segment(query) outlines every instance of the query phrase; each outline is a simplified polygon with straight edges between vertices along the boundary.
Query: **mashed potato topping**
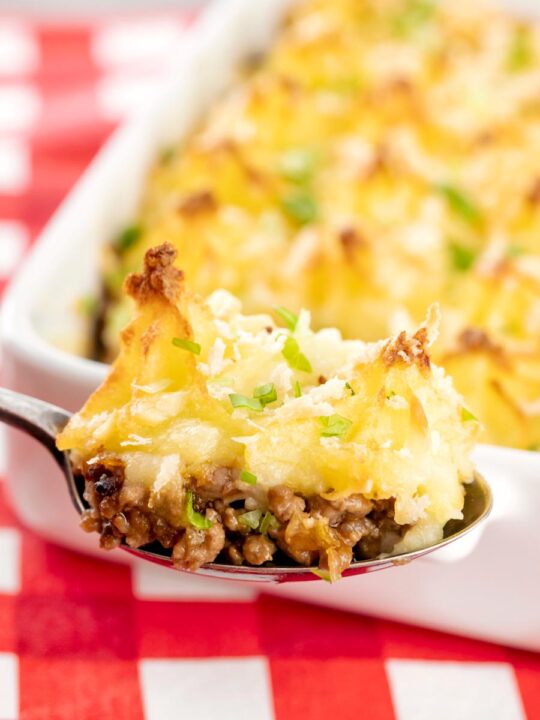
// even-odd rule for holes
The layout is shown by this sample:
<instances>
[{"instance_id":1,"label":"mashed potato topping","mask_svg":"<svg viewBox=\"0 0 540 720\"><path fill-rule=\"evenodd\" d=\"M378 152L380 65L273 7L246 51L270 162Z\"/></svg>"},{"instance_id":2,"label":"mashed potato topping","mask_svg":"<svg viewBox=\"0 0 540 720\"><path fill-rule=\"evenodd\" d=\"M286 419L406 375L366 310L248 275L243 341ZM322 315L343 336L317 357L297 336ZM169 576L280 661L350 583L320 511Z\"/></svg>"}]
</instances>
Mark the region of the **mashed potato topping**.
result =
<instances>
[{"instance_id":1,"label":"mashed potato topping","mask_svg":"<svg viewBox=\"0 0 540 720\"><path fill-rule=\"evenodd\" d=\"M168 149L150 174L137 220L121 236L106 258L107 306L101 338L109 361L116 355L118 329L129 319L129 301L121 299L120 286L128 272L141 270L144 251L166 240L174 243L190 285L205 298L221 286L239 297L248 313L259 313L279 302L294 311L309 307L314 328L338 327L345 337L376 340L421 323L430 304L440 302L444 322L434 359L451 373L457 386L485 426L484 440L524 448L540 447L540 174L536 159L540 153L540 31L538 25L513 18L474 0L310 0L296 4L268 56L213 109L183 146ZM211 357L219 364L219 344Z\"/></svg>"},{"instance_id":2,"label":"mashed potato topping","mask_svg":"<svg viewBox=\"0 0 540 720\"><path fill-rule=\"evenodd\" d=\"M185 288L182 273L173 266L176 251L168 243L147 253L144 274L129 276L125 287L137 305L134 318L121 334L121 351L107 379L58 437L59 449L73 451L76 464L86 479L90 529L97 529L107 542L124 537L132 544L142 544L156 538L172 548L177 564L192 568L228 550L231 560L259 564L250 549L259 537L302 564L318 563L335 577L354 557L415 548L440 539L446 521L461 517L465 483L474 475L469 455L480 426L443 370L431 364L428 350L438 330L437 308L431 308L426 323L413 333L400 332L391 339L369 344L356 340L343 340L336 329L311 330L309 313L303 310L297 315L280 306L268 314L242 315L240 302L226 291L216 290L205 302ZM213 533L224 524L226 533L212 545L212 551L193 560L188 532ZM248 535L237 525L249 520Z\"/></svg>"}]
</instances>

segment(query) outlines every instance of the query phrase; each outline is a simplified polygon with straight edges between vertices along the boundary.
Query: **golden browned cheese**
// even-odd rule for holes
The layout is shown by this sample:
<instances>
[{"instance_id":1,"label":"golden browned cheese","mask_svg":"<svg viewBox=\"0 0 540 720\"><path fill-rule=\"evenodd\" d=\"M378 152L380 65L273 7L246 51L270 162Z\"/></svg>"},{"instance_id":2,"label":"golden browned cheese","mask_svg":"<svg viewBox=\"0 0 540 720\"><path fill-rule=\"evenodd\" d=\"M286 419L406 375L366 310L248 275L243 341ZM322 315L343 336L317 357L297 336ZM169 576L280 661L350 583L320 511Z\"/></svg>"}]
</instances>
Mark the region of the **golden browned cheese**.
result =
<instances>
[{"instance_id":1,"label":"golden browned cheese","mask_svg":"<svg viewBox=\"0 0 540 720\"><path fill-rule=\"evenodd\" d=\"M240 297L247 312L259 312L277 302L294 310L310 307L314 328L337 327L347 336L373 341L421 322L430 303L441 303L444 332L434 351L436 360L451 372L457 386L485 426L484 441L534 449L540 442L540 145L540 32L538 26L518 21L471 0L312 0L297 4L266 59L217 104L187 142L166 152L151 171L135 228L123 236L123 250L109 250L105 273L112 300L104 336L109 360L117 353L117 332L129 316L129 301L120 298L119 285L127 272L140 269L145 250L168 239L178 249L178 262L192 287L204 297L220 286Z\"/></svg>"},{"instance_id":2,"label":"golden browned cheese","mask_svg":"<svg viewBox=\"0 0 540 720\"><path fill-rule=\"evenodd\" d=\"M172 266L175 253L171 245L164 245L147 253L144 274L129 277L126 288L136 304L135 317L121 334L121 351L107 378L58 438L59 449L72 451L78 465L124 463L126 485L136 496L138 486L149 496L148 504L175 526L184 521L185 487L204 487L219 467L250 473L263 497L271 487L284 486L305 497L321 494L331 500L361 495L368 500L395 499L394 518L399 525L410 526L397 550L421 547L440 539L446 521L461 517L464 483L473 477L470 453L480 427L442 369L432 366L428 351L437 325L436 309L431 309L427 323L411 335L403 332L392 339L369 344L355 340L343 340L338 330L311 331L306 310L297 317L286 313L287 327L278 327L270 314L243 315L239 301L226 291L216 291L204 302L184 289L182 274Z\"/></svg>"}]
</instances>

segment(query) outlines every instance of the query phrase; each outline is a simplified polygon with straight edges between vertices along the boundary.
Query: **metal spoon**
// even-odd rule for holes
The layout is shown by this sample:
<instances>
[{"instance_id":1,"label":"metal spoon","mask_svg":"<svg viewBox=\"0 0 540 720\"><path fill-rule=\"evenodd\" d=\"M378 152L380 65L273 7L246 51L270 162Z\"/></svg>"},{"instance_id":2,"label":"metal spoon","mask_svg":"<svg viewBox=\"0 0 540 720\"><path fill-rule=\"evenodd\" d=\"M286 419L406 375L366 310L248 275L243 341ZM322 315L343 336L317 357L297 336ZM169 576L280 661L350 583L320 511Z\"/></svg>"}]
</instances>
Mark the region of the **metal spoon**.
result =
<instances>
[{"instance_id":1,"label":"metal spoon","mask_svg":"<svg viewBox=\"0 0 540 720\"><path fill-rule=\"evenodd\" d=\"M83 486L74 476L68 454L58 451L55 441L57 435L71 417L68 412L50 404L0 387L0 420L27 433L36 439L50 451L65 476L67 487L76 510L80 514L89 507L83 496ZM445 546L466 534L488 516L492 505L492 496L490 488L481 476L476 475L472 482L465 486L465 500L462 520L449 522L445 527L444 538L439 542L425 548L388 557L353 562L343 575L347 576L356 575L407 563L415 559ZM199 574L215 577L248 581L280 583L294 581L317 580L317 568L293 566L276 566L262 567L238 566L216 563L210 563L197 570ZM164 550L132 548L124 544L120 548L138 557L174 569L170 555Z\"/></svg>"}]
</instances>

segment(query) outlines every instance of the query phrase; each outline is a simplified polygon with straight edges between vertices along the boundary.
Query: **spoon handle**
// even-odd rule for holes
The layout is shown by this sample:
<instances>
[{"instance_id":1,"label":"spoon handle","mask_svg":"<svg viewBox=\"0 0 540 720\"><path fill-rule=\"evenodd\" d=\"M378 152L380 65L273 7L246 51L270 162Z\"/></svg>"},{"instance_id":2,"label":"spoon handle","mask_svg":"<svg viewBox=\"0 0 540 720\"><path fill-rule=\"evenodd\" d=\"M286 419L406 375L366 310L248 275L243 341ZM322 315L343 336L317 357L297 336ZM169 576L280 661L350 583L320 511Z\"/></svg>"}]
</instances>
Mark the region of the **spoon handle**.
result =
<instances>
[{"instance_id":1,"label":"spoon handle","mask_svg":"<svg viewBox=\"0 0 540 720\"><path fill-rule=\"evenodd\" d=\"M60 465L64 466L64 456L56 447L56 435L69 419L70 415L62 409L42 401L4 388L0 388L0 421L22 430L37 440L48 449Z\"/></svg>"}]
</instances>

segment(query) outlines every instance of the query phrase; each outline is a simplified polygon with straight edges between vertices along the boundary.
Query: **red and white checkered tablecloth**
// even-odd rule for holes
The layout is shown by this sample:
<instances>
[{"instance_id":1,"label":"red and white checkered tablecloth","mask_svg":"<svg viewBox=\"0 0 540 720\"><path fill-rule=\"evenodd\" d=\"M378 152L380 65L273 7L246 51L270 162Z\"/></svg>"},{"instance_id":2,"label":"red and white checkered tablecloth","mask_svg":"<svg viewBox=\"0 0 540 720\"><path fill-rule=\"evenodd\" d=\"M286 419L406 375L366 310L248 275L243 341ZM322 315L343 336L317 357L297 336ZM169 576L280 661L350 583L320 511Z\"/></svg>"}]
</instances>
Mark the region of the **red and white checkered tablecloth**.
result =
<instances>
[{"instance_id":1,"label":"red and white checkered tablecloth","mask_svg":"<svg viewBox=\"0 0 540 720\"><path fill-rule=\"evenodd\" d=\"M383 621L309 606L263 594L235 584L179 575L143 564L134 569L83 557L47 543L18 524L2 494L0 481L0 720L245 720L329 720L531 720L540 719L540 656ZM0 15L0 292L48 218L119 118L145 99L145 93L163 62L180 42L190 17L157 15L57 24Z\"/></svg>"}]
</instances>

